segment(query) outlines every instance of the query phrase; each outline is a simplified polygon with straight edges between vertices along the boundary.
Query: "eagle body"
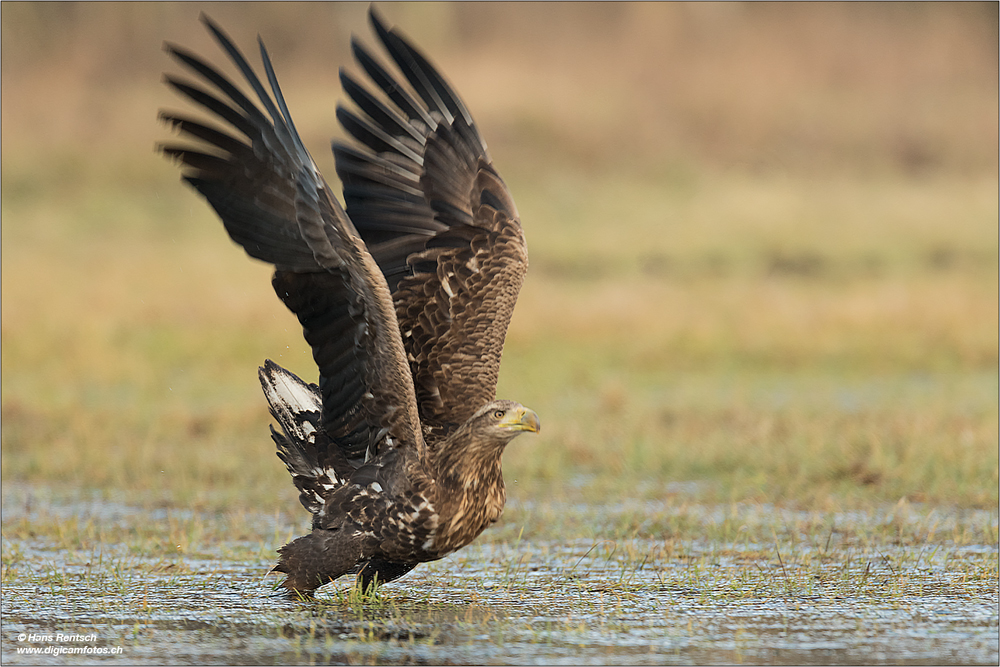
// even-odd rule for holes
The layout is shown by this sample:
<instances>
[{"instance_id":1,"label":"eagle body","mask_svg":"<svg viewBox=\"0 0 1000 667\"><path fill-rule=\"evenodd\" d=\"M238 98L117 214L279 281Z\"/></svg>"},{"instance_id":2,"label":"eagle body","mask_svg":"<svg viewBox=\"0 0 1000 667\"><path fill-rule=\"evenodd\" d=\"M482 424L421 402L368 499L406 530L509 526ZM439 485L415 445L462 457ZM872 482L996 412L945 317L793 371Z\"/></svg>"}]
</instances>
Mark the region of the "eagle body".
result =
<instances>
[{"instance_id":1,"label":"eagle body","mask_svg":"<svg viewBox=\"0 0 1000 667\"><path fill-rule=\"evenodd\" d=\"M328 459L329 467L323 468L313 454L331 449L329 439L315 427L320 405L318 387L307 383L269 360L259 371L261 383L281 430L271 433L300 493L302 505L313 514L312 533L291 542L280 550L281 560L274 570L289 574L283 585L290 590L307 591L349 572L359 573L364 588L374 581L384 583L404 574L418 563L439 559L465 546L501 516L506 497L499 458L505 446L520 431L538 431L539 425L536 413L512 401L492 401L447 436L433 439L423 449L400 443L357 468L338 455ZM502 421L514 426L513 431L498 426Z\"/></svg>"},{"instance_id":2,"label":"eagle body","mask_svg":"<svg viewBox=\"0 0 1000 667\"><path fill-rule=\"evenodd\" d=\"M500 517L506 500L500 458L507 444L520 433L540 430L537 414L514 401L496 400L495 391L505 335L527 267L527 249L517 210L464 103L426 58L371 10L373 31L403 77L395 75L355 39L353 54L370 81L367 87L342 70L341 81L358 112L338 106L336 116L353 141L332 146L347 208L341 206L305 148L292 121L263 42L260 49L270 94L232 40L205 16L201 18L256 95L256 103L214 67L178 46L166 45L166 50L197 77L194 82L167 75L166 83L222 123L222 128L178 113L161 112L161 117L198 145L164 145L160 150L183 165L185 178L216 210L231 238L251 256L275 266L272 288L298 319L319 370L319 383L308 383L267 359L258 376L278 428L271 427L272 439L299 492L300 503L313 515L311 532L281 547L275 571L287 574L283 587L304 594L345 574L357 574L363 586L394 580L422 562L438 559L466 545Z\"/></svg>"}]
</instances>

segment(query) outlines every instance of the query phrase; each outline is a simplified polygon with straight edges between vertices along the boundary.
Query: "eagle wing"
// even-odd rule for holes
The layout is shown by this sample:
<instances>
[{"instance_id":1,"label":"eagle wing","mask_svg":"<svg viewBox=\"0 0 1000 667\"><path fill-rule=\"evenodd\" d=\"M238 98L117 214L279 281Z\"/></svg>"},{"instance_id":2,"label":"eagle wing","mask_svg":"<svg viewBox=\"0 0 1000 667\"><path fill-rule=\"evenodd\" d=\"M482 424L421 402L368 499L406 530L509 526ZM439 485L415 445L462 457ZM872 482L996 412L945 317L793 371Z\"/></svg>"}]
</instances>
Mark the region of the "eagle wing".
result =
<instances>
[{"instance_id":1,"label":"eagle wing","mask_svg":"<svg viewBox=\"0 0 1000 667\"><path fill-rule=\"evenodd\" d=\"M203 142L197 147L166 145L160 149L186 166L185 179L206 198L222 220L229 235L253 257L276 265L273 286L281 300L298 316L318 367L324 432L337 447L315 453L315 462L324 467L349 458L355 466L385 445L423 444L411 375L389 291L383 275L303 145L290 116L263 43L259 45L273 100L238 49L208 17L201 18L252 87L267 115L222 74L196 56L170 44L165 49L210 88L167 76L167 84L226 123L224 131L178 114L160 113L180 132ZM336 470L334 479L351 471Z\"/></svg>"},{"instance_id":2,"label":"eagle wing","mask_svg":"<svg viewBox=\"0 0 1000 667\"><path fill-rule=\"evenodd\" d=\"M378 96L341 69L342 85L361 113L338 107L338 119L356 144L334 143L337 172L343 182L346 210L387 279L413 378L421 421L425 428L442 436L471 417L477 409L494 398L505 334L527 267L527 248L516 208L507 187L491 163L487 148L463 102L427 59L394 30L387 29L373 9L369 14L376 35L410 86L395 77L355 39L351 41L356 60L382 96Z\"/></svg>"}]
</instances>

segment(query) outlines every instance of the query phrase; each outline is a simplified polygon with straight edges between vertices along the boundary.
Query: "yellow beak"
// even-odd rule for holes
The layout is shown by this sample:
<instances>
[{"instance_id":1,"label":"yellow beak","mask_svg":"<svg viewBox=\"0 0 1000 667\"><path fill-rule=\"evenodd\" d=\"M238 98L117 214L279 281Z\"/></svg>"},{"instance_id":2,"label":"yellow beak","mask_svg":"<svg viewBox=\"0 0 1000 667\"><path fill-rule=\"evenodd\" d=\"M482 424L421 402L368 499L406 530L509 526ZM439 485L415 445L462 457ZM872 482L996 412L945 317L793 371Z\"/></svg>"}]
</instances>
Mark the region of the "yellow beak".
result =
<instances>
[{"instance_id":1,"label":"yellow beak","mask_svg":"<svg viewBox=\"0 0 1000 667\"><path fill-rule=\"evenodd\" d=\"M513 430L521 431L540 432L540 421L538 415L532 410L527 408L523 408L510 415L510 420L505 420L502 425Z\"/></svg>"}]
</instances>

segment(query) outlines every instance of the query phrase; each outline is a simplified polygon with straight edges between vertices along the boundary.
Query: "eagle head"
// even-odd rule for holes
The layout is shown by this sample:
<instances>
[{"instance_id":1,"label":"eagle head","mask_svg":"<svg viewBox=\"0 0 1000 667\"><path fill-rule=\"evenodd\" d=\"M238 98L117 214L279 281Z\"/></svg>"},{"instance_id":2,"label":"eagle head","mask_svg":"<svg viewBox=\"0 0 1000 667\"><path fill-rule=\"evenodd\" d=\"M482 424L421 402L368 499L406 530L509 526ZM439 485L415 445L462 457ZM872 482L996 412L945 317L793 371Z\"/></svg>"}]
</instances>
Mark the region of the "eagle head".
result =
<instances>
[{"instance_id":1,"label":"eagle head","mask_svg":"<svg viewBox=\"0 0 1000 667\"><path fill-rule=\"evenodd\" d=\"M473 432L477 439L494 443L498 445L506 445L510 440L524 432L540 432L540 421L538 415L532 410L514 401L506 400L497 400L484 405L469 421Z\"/></svg>"}]
</instances>

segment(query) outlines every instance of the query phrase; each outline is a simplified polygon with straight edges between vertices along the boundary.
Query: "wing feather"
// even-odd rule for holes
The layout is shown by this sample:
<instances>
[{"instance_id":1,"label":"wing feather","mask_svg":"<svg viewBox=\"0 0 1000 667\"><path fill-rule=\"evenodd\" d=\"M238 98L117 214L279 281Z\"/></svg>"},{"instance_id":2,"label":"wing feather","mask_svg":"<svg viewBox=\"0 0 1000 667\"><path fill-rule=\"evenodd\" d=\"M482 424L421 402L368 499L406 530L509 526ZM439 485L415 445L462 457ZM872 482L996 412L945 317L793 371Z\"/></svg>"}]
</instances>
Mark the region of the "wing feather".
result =
<instances>
[{"instance_id":1,"label":"wing feather","mask_svg":"<svg viewBox=\"0 0 1000 667\"><path fill-rule=\"evenodd\" d=\"M351 44L355 58L374 86L389 99L384 103L351 76L341 72L344 89L360 113L338 109L338 118L356 144L333 146L348 213L387 279L414 381L423 426L441 434L462 423L484 404L493 399L506 330L527 266L527 250L516 207L506 186L493 167L485 145L465 104L426 58L371 10L370 18L377 37L411 89L393 75L355 39Z\"/></svg>"},{"instance_id":2,"label":"wing feather","mask_svg":"<svg viewBox=\"0 0 1000 667\"><path fill-rule=\"evenodd\" d=\"M160 149L186 167L184 178L215 208L231 237L254 257L276 265L273 285L277 294L300 321L320 372L318 390L322 400L323 433L336 444L339 454L358 465L390 437L396 445L424 446L412 382L387 282L351 222L330 191L294 127L266 49L260 43L261 55L271 92L267 91L239 50L220 28L203 15L202 19L253 90L265 113L220 72L193 54L167 44L167 51L215 91L167 76L166 83L228 125L222 130L174 113L160 115L184 135L202 142L196 147L167 144ZM321 469L334 459L324 453L298 451L309 444L295 439L295 425L280 409L276 414L289 437L276 436L279 452L293 474L305 478L313 462ZM295 482L304 494L316 487L316 480ZM267 395L274 408L277 393Z\"/></svg>"}]
</instances>

